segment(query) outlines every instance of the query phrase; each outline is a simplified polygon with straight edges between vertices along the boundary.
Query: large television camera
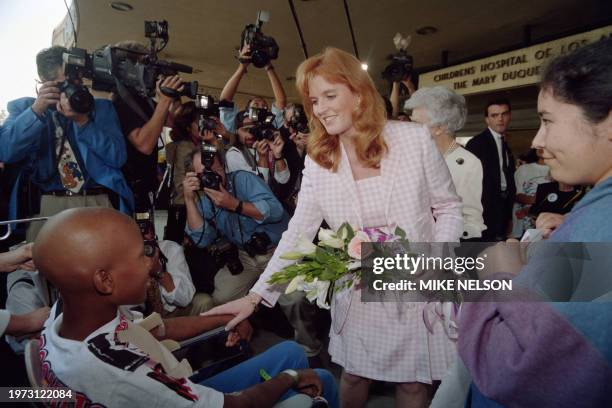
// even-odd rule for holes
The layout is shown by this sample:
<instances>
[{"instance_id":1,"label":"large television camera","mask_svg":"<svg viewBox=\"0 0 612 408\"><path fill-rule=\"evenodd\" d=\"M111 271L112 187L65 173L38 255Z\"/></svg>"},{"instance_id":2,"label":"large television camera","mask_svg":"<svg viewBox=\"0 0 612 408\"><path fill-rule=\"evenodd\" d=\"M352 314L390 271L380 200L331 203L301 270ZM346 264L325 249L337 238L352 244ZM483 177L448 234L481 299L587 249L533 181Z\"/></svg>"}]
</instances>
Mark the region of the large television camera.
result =
<instances>
[{"instance_id":1,"label":"large television camera","mask_svg":"<svg viewBox=\"0 0 612 408\"><path fill-rule=\"evenodd\" d=\"M259 11L257 17L256 23L247 25L243 31L241 37L241 48L246 45L250 45L250 58L253 65L258 68L262 68L269 64L270 61L278 58L279 48L273 37L265 36L261 30L263 23L269 21L269 13L265 11Z\"/></svg>"},{"instance_id":2,"label":"large television camera","mask_svg":"<svg viewBox=\"0 0 612 408\"><path fill-rule=\"evenodd\" d=\"M176 75L180 72L185 73L193 73L192 67L177 63L158 59L157 55L168 43L168 26L166 21L145 21L145 35L150 41L149 53L131 50L109 45L104 46L94 51L90 55L85 49L73 48L63 55L64 65L65 81L59 88L66 93L74 112L85 113L91 111L93 104L93 99L86 86L80 85L81 79L86 78L92 81L92 89L100 91L122 93L128 89L144 97L152 98L155 94L158 77ZM183 90L179 92L166 88L161 88L162 93L172 97L177 97L184 95L192 99L196 97L198 86L197 81L183 82ZM162 46L157 48L158 40L162 40Z\"/></svg>"},{"instance_id":3,"label":"large television camera","mask_svg":"<svg viewBox=\"0 0 612 408\"><path fill-rule=\"evenodd\" d=\"M398 52L390 56L391 62L384 70L382 73L382 78L392 82L400 82L407 79L412 76L413 70L413 57L407 53L406 49L410 43L411 37L402 38L401 34L397 33L393 40L396 48Z\"/></svg>"}]
</instances>

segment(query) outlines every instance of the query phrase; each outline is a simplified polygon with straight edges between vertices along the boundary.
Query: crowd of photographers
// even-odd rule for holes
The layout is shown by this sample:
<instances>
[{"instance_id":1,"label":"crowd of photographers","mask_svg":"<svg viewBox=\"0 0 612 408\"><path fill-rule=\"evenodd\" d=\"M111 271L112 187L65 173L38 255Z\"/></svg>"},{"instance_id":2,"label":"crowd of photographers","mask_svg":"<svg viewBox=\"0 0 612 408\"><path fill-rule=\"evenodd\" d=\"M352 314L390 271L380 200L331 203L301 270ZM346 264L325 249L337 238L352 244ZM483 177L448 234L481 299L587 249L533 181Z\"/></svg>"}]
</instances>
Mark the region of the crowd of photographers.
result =
<instances>
[{"instance_id":1,"label":"crowd of photographers","mask_svg":"<svg viewBox=\"0 0 612 408\"><path fill-rule=\"evenodd\" d=\"M124 313L158 314L163 318L198 315L214 306L245 296L268 263L295 208L306 151L308 124L302 105L287 104L285 92L270 60L276 58L273 48L261 49L267 38L250 25L245 31L237 69L224 87L219 100L197 93L197 82L183 82L179 72L189 72L189 67L156 59L158 42L167 43L167 27L160 23L146 23L146 32L152 43L148 47L130 40L92 52L55 46L39 51L36 60L40 82L36 98L22 98L8 103L9 115L1 128L0 162L4 164L2 198L8 205L5 218L51 217L65 210L86 207L112 207L134 218L140 228L146 255L150 260L150 275L145 303L124 309ZM8 278L7 310L13 314L28 317L28 324L41 325L58 298L58 290L34 269L21 267ZM315 309L303 296L285 296L278 303L295 330L296 338L311 357L323 348L313 329ZM275 98L271 107L263 97L253 97L243 108L232 102L244 75L249 67L266 70ZM10 242L34 241L44 223L15 227ZM163 231L155 231L155 208L168 209L168 221ZM23 352L28 337L6 337L14 352ZM93 98L83 80L90 79L94 90L110 92L110 99ZM158 163L161 134L170 133L164 146L166 163ZM112 76L104 76L105 67L112 67ZM20 330L9 330L6 334L21 335Z\"/></svg>"}]
</instances>

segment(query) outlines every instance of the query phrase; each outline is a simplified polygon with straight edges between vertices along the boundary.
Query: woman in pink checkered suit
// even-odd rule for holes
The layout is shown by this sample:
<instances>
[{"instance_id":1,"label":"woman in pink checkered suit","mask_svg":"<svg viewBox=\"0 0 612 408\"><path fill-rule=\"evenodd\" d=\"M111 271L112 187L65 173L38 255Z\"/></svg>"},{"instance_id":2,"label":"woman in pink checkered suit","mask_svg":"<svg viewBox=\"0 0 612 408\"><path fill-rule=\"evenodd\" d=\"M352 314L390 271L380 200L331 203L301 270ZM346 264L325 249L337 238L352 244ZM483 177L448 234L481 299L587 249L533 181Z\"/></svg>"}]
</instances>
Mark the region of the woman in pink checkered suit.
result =
<instances>
[{"instance_id":1,"label":"woman in pink checkered suit","mask_svg":"<svg viewBox=\"0 0 612 408\"><path fill-rule=\"evenodd\" d=\"M249 316L260 301L269 306L274 305L284 288L269 285L266 280L291 262L281 259L279 255L292 250L299 236L313 239L323 219L336 231L344 221L356 226L390 228L397 225L406 231L409 241L440 242L457 241L463 229L460 200L456 194L448 168L424 126L406 122L386 121L384 104L371 79L354 56L334 48L327 48L324 52L303 62L297 70L297 83L310 123L311 132L297 209L266 270L246 297L216 308L213 313L228 313L236 315L232 325ZM430 384L435 380L440 380L455 357L455 348L440 322L427 330L423 318L425 303L403 303L361 302L360 290L354 287L335 294L332 300L332 325L329 350L333 360L344 368L341 385L341 400L344 407L362 407L367 400L369 382L373 379L398 383L395 404L399 407L426 407Z\"/></svg>"}]
</instances>

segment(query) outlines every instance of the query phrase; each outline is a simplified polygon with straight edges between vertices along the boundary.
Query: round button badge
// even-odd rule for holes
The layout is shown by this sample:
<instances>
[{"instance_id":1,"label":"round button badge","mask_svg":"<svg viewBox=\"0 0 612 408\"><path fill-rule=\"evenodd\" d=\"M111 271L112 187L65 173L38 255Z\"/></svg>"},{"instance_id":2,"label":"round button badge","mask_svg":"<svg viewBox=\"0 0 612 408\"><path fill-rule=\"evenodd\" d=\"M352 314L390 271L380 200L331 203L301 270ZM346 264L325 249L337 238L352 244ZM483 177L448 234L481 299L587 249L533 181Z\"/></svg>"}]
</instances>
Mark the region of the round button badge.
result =
<instances>
[{"instance_id":1,"label":"round button badge","mask_svg":"<svg viewBox=\"0 0 612 408\"><path fill-rule=\"evenodd\" d=\"M552 203L557 201L558 199L558 195L555 193L550 193L547 197L547 201L551 202Z\"/></svg>"}]
</instances>

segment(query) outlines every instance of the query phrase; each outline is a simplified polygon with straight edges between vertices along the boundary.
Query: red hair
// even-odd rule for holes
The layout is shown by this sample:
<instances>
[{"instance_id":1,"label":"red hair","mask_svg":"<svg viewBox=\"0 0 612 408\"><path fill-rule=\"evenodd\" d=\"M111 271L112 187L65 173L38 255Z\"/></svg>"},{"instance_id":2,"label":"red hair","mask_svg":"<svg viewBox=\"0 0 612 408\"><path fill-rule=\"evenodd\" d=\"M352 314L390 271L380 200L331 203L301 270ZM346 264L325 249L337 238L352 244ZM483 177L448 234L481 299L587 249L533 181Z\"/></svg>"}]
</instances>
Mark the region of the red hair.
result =
<instances>
[{"instance_id":1,"label":"red hair","mask_svg":"<svg viewBox=\"0 0 612 408\"><path fill-rule=\"evenodd\" d=\"M308 59L301 63L297 70L296 81L297 88L302 97L304 108L308 118L311 131L308 143L308 153L314 161L324 168L336 171L340 162L340 146L339 135L329 135L321 123L314 115L312 105L309 96L309 82L316 76L321 76L328 82L344 84L354 93L360 96L358 109L353 112L353 125L356 131L354 139L357 157L364 164L369 167L378 168L381 160L388 149L383 137L382 132L386 122L386 113L384 101L376 89L370 76L361 68L361 64L353 55L336 48L328 47L323 52Z\"/></svg>"}]
</instances>

